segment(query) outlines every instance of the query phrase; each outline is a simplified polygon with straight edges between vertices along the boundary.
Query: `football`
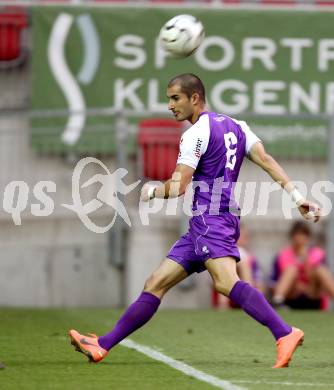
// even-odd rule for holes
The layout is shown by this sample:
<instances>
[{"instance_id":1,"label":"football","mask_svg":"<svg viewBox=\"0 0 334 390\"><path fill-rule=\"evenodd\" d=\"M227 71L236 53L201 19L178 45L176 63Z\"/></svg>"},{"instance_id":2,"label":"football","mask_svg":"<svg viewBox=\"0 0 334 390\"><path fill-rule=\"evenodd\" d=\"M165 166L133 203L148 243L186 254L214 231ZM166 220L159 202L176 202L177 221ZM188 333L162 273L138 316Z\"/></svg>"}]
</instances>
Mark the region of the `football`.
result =
<instances>
[{"instance_id":1,"label":"football","mask_svg":"<svg viewBox=\"0 0 334 390\"><path fill-rule=\"evenodd\" d=\"M192 54L201 44L204 38L204 28L201 22L195 17L191 15L178 15L169 20L160 30L159 39L160 43L163 48L171 57L180 58L186 57Z\"/></svg>"}]
</instances>

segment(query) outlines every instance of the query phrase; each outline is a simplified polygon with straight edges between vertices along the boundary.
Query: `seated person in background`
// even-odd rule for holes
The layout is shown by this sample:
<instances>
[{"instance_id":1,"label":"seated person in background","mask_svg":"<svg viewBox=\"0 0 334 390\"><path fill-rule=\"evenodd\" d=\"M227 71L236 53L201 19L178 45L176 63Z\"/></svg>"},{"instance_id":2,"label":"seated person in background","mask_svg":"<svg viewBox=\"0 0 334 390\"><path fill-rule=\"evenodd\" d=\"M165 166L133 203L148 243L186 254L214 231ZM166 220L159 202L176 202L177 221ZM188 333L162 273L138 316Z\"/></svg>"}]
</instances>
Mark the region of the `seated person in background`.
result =
<instances>
[{"instance_id":1,"label":"seated person in background","mask_svg":"<svg viewBox=\"0 0 334 390\"><path fill-rule=\"evenodd\" d=\"M240 224L240 235L239 239L237 243L240 254L240 262L237 263L237 272L240 279L247 282L261 291L264 292L264 288L262 280L262 273L256 259L249 250L249 243L250 239L248 230L244 224ZM226 297L217 293L213 288L212 293L212 303L214 307L222 308L227 307L231 307L235 308L239 306L236 305Z\"/></svg>"},{"instance_id":2,"label":"seated person in background","mask_svg":"<svg viewBox=\"0 0 334 390\"><path fill-rule=\"evenodd\" d=\"M275 259L273 271L271 278L273 285L273 304L277 306L284 305L297 309L325 309L326 295L334 298L334 280L325 262L326 253L321 247L311 246L312 233L309 224L299 220L292 225L289 235L291 241L290 245L279 252Z\"/></svg>"}]
</instances>

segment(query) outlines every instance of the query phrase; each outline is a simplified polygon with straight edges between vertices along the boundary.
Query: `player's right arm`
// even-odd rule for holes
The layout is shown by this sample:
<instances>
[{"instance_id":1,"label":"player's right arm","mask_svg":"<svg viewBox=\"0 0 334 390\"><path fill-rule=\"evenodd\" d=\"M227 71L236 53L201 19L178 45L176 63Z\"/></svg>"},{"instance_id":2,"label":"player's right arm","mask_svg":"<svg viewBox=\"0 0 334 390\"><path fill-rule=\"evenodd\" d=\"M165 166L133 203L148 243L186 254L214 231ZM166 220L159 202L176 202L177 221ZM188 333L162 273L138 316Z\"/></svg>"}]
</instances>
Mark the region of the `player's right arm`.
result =
<instances>
[{"instance_id":1,"label":"player's right arm","mask_svg":"<svg viewBox=\"0 0 334 390\"><path fill-rule=\"evenodd\" d=\"M183 134L180 143L180 152L177 160L175 169L171 179L167 180L163 185L156 187L149 184L145 184L142 189L141 198L144 202L154 198L174 198L183 195L191 181L200 159L205 152L208 146L210 134L209 120L208 116L204 116Z\"/></svg>"},{"instance_id":2,"label":"player's right arm","mask_svg":"<svg viewBox=\"0 0 334 390\"><path fill-rule=\"evenodd\" d=\"M302 216L306 219L313 219L316 223L320 218L320 207L316 204L309 201L303 198L302 196L293 184L285 171L275 159L270 155L266 152L262 142L256 142L251 148L248 154L248 158L260 167L269 174L272 179L278 183L291 195L293 200L295 201Z\"/></svg>"}]
</instances>

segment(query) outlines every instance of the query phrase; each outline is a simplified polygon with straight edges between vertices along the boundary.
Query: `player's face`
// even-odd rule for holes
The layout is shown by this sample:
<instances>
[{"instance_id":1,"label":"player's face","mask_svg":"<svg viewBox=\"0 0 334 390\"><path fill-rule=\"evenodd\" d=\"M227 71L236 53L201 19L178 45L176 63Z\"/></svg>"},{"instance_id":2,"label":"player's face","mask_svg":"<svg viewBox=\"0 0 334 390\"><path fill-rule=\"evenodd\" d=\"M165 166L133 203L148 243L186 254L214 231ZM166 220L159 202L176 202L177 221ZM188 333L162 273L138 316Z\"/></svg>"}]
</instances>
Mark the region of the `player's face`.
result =
<instances>
[{"instance_id":1,"label":"player's face","mask_svg":"<svg viewBox=\"0 0 334 390\"><path fill-rule=\"evenodd\" d=\"M177 84L173 84L170 88L167 89L167 96L169 100L168 109L171 110L176 120L179 121L189 120L192 118L194 111L194 107L190 98L186 94L181 91L181 87Z\"/></svg>"}]
</instances>

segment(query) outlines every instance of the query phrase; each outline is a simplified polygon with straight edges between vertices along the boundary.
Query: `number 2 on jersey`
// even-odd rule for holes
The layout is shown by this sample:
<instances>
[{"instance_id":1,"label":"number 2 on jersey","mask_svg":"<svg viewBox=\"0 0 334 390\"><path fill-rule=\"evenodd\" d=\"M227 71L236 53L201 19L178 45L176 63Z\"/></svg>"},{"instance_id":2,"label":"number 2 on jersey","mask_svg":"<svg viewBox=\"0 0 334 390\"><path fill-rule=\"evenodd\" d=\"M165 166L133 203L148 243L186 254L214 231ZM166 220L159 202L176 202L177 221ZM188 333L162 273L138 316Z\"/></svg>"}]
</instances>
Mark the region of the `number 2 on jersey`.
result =
<instances>
[{"instance_id":1,"label":"number 2 on jersey","mask_svg":"<svg viewBox=\"0 0 334 390\"><path fill-rule=\"evenodd\" d=\"M237 145L237 139L236 135L232 132L229 132L225 134L224 135L225 146L227 150L226 155L226 163L225 168L228 168L232 170L234 169L236 162L236 157L237 147L231 148L231 146L233 146Z\"/></svg>"}]
</instances>

